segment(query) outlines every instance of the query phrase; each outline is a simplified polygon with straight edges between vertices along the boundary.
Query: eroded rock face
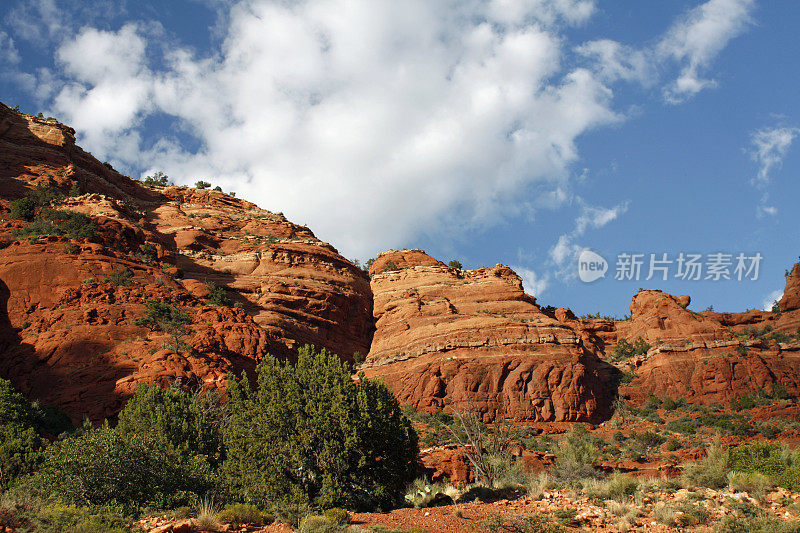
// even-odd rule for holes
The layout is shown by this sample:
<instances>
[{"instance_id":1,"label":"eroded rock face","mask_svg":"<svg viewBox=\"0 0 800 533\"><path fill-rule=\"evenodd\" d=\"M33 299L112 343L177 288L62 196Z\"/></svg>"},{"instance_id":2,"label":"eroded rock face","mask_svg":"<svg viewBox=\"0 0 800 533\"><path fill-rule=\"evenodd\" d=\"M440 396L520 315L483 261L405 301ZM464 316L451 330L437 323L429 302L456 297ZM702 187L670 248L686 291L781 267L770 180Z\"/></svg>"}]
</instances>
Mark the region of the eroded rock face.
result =
<instances>
[{"instance_id":1,"label":"eroded rock face","mask_svg":"<svg viewBox=\"0 0 800 533\"><path fill-rule=\"evenodd\" d=\"M790 394L800 395L800 342L793 339L785 341L772 338L770 331L794 333L793 328L799 317L794 311L780 315L754 310L742 313L691 312L684 308L679 298L657 291L642 291L634 297L631 307L631 320L615 322L615 331L619 339L644 338L653 348L630 363L635 375L630 385L621 389L623 396L636 402L642 401L652 394L659 397L684 398L693 403L727 405L733 400L760 388L770 392L776 386L784 387ZM792 279L787 279L787 294L791 293Z\"/></svg>"},{"instance_id":2,"label":"eroded rock face","mask_svg":"<svg viewBox=\"0 0 800 533\"><path fill-rule=\"evenodd\" d=\"M78 423L86 414L95 421L117 413L138 382L180 383L222 389L227 371L251 370L266 353L289 358L302 343L330 349L345 358L368 352L372 334L372 299L367 276L308 229L222 192L181 187L147 187L114 171L75 145L74 130L58 123L21 114L0 104L0 234L7 244L0 253L0 376L11 379L25 394L47 405L61 405ZM78 240L51 236L15 238L13 233L28 223L9 218L11 203L39 184L77 193L56 207L89 215L98 229L94 238ZM169 335L137 325L147 299L158 299L180 307L193 321L180 340L187 345L175 352ZM231 306L215 307L208 303L209 283L225 288Z\"/></svg>"},{"instance_id":3,"label":"eroded rock face","mask_svg":"<svg viewBox=\"0 0 800 533\"><path fill-rule=\"evenodd\" d=\"M427 412L449 409L477 411L489 422L499 415L533 422L601 420L609 414L612 393L608 387L612 370L588 350L573 329L544 314L535 303L535 299L523 292L520 278L505 265L466 271L450 268L418 251L384 252L372 266L372 284L376 330L367 360L362 367L367 375L384 380L402 403ZM399 270L382 271L387 263L393 263Z\"/></svg>"}]
</instances>

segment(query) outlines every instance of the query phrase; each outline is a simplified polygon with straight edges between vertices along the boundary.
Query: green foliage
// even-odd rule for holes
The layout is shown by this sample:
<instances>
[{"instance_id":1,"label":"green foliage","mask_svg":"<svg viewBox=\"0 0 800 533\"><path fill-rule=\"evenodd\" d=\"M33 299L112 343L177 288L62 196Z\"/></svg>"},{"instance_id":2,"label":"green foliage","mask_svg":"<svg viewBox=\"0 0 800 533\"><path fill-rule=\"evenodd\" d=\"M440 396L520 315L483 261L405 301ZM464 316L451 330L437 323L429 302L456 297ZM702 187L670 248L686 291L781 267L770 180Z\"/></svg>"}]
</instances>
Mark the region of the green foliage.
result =
<instances>
[{"instance_id":1,"label":"green foliage","mask_svg":"<svg viewBox=\"0 0 800 533\"><path fill-rule=\"evenodd\" d=\"M132 520L119 510L112 507L81 507L56 503L51 503L38 509L33 520L36 526L36 533L61 533L67 531L71 533L121 533L132 531L130 524Z\"/></svg>"},{"instance_id":2,"label":"green foliage","mask_svg":"<svg viewBox=\"0 0 800 533\"><path fill-rule=\"evenodd\" d=\"M189 457L199 455L213 466L219 464L223 457L223 444L220 430L224 416L224 412L217 396L211 393L200 393L190 394L177 387L166 388L156 385L139 384L133 396L129 399L120 415L116 430L124 435L147 433L164 436L182 456Z\"/></svg>"},{"instance_id":3,"label":"green foliage","mask_svg":"<svg viewBox=\"0 0 800 533\"><path fill-rule=\"evenodd\" d=\"M631 343L625 339L621 339L615 348L610 360L614 362L624 360L633 357L646 354L651 347L649 344L640 337Z\"/></svg>"},{"instance_id":4,"label":"green foliage","mask_svg":"<svg viewBox=\"0 0 800 533\"><path fill-rule=\"evenodd\" d=\"M45 460L37 477L43 489L49 492L52 497L65 503L97 505L118 503L131 508L146 506L169 508L187 502L201 492L210 489L210 466L202 456L184 454L164 436L148 431L126 432L117 430L106 424L53 444L45 450Z\"/></svg>"},{"instance_id":5,"label":"green foliage","mask_svg":"<svg viewBox=\"0 0 800 533\"><path fill-rule=\"evenodd\" d=\"M60 190L54 187L45 185L40 185L28 192L25 197L19 199L12 202L11 211L11 217L15 219L31 221L35 219L42 209L48 207L52 204L61 202L65 196Z\"/></svg>"},{"instance_id":6,"label":"green foliage","mask_svg":"<svg viewBox=\"0 0 800 533\"><path fill-rule=\"evenodd\" d=\"M14 219L31 221L36 217L37 202L32 198L27 196L12 202L11 211L10 215Z\"/></svg>"},{"instance_id":7,"label":"green foliage","mask_svg":"<svg viewBox=\"0 0 800 533\"><path fill-rule=\"evenodd\" d=\"M686 465L684 469L684 478L689 482L695 485L715 489L722 488L728 484L728 480L727 475L730 470L730 457L729 450L718 443L714 443L708 448L706 457L699 463Z\"/></svg>"},{"instance_id":8,"label":"green foliage","mask_svg":"<svg viewBox=\"0 0 800 533\"><path fill-rule=\"evenodd\" d=\"M349 512L347 510L340 508L331 508L324 511L323 515L334 523L341 525L348 524L351 519Z\"/></svg>"},{"instance_id":9,"label":"green foliage","mask_svg":"<svg viewBox=\"0 0 800 533\"><path fill-rule=\"evenodd\" d=\"M224 524L229 524L235 526L241 526L245 525L258 526L268 525L274 521L274 517L271 515L262 511L254 505L243 503L236 503L228 505L216 515L217 520Z\"/></svg>"},{"instance_id":10,"label":"green foliage","mask_svg":"<svg viewBox=\"0 0 800 533\"><path fill-rule=\"evenodd\" d=\"M212 184L206 181L200 180L195 183L195 188L200 189L206 189L210 187L211 185Z\"/></svg>"},{"instance_id":11,"label":"green foliage","mask_svg":"<svg viewBox=\"0 0 800 533\"><path fill-rule=\"evenodd\" d=\"M170 184L169 177L162 172L158 170L155 174L144 177L143 183L148 186L155 186L164 187Z\"/></svg>"},{"instance_id":12,"label":"green foliage","mask_svg":"<svg viewBox=\"0 0 800 533\"><path fill-rule=\"evenodd\" d=\"M680 408L685 406L687 403L685 398L680 398L674 399L667 397L662 400L662 408L668 411L673 411Z\"/></svg>"},{"instance_id":13,"label":"green foliage","mask_svg":"<svg viewBox=\"0 0 800 533\"><path fill-rule=\"evenodd\" d=\"M142 327L148 327L153 331L162 331L171 335L173 340L173 348L176 352L181 348L180 338L185 332L185 325L191 323L190 317L175 307L165 302L159 300L151 299L145 303L145 314L140 318L135 321L136 325Z\"/></svg>"},{"instance_id":14,"label":"green foliage","mask_svg":"<svg viewBox=\"0 0 800 533\"><path fill-rule=\"evenodd\" d=\"M779 443L755 442L749 444L743 444L730 449L730 468L734 471L746 473L761 473L778 485L793 491L800 490L800 452L788 449Z\"/></svg>"},{"instance_id":15,"label":"green foliage","mask_svg":"<svg viewBox=\"0 0 800 533\"><path fill-rule=\"evenodd\" d=\"M390 272L400 270L394 262L390 260L391 261L387 261L384 267L383 272Z\"/></svg>"},{"instance_id":16,"label":"green foliage","mask_svg":"<svg viewBox=\"0 0 800 533\"><path fill-rule=\"evenodd\" d=\"M265 505L271 502L307 503L322 507L341 506L349 508L390 508L402 503L406 484L414 478L418 448L416 435L391 392L383 384L362 378L353 382L347 364L329 352L306 346L299 350L297 364L281 363L269 355L257 366L257 382L254 389L246 377L229 376L229 422L223 431L228 456L222 467L224 483L234 496L258 505Z\"/></svg>"},{"instance_id":17,"label":"green foliage","mask_svg":"<svg viewBox=\"0 0 800 533\"><path fill-rule=\"evenodd\" d=\"M222 192L222 190L221 186L216 186L212 189L215 191Z\"/></svg>"},{"instance_id":18,"label":"green foliage","mask_svg":"<svg viewBox=\"0 0 800 533\"><path fill-rule=\"evenodd\" d=\"M14 232L16 238L46 235L64 236L75 239L92 238L96 232L96 226L93 220L83 213L47 208L43 208L29 225Z\"/></svg>"},{"instance_id":19,"label":"green foliage","mask_svg":"<svg viewBox=\"0 0 800 533\"><path fill-rule=\"evenodd\" d=\"M599 446L596 438L592 437L584 425L575 425L558 444L555 450L557 460L552 470L554 477L560 481L570 485L575 485L588 478L599 478L600 474L594 466L599 458Z\"/></svg>"},{"instance_id":20,"label":"green foliage","mask_svg":"<svg viewBox=\"0 0 800 533\"><path fill-rule=\"evenodd\" d=\"M454 268L460 270L463 268L461 263L457 260L450 260L448 264L449 267Z\"/></svg>"},{"instance_id":21,"label":"green foliage","mask_svg":"<svg viewBox=\"0 0 800 533\"><path fill-rule=\"evenodd\" d=\"M129 270L119 270L121 271L116 271L101 280L105 283L111 283L116 286L128 286L133 285L135 281L133 276L133 272Z\"/></svg>"},{"instance_id":22,"label":"green foliage","mask_svg":"<svg viewBox=\"0 0 800 533\"><path fill-rule=\"evenodd\" d=\"M209 305L221 307L232 307L233 302L227 294L226 288L210 283L206 285L209 292L207 299Z\"/></svg>"}]
</instances>

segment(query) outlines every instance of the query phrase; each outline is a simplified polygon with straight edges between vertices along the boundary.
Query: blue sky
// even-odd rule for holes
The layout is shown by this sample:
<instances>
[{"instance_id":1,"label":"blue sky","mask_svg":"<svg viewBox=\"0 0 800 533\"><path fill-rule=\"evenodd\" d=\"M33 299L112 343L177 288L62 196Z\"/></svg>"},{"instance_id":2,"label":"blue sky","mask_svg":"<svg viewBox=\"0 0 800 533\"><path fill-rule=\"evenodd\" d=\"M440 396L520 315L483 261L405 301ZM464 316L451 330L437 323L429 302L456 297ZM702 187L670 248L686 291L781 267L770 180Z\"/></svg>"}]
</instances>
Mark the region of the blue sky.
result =
<instances>
[{"instance_id":1,"label":"blue sky","mask_svg":"<svg viewBox=\"0 0 800 533\"><path fill-rule=\"evenodd\" d=\"M640 287L692 295L692 309L739 310L763 306L781 294L784 273L798 258L797 181L800 159L796 25L800 19L800 1L727 0L652 2L605 2L598 0L499 0L450 2L361 0L310 0L287 3L268 0L119 1L6 0L0 8L0 100L28 112L54 116L76 128L81 146L135 178L162 169L179 185L204 179L312 228L349 258L364 260L388 248L421 247L441 260L459 259L467 269L502 262L515 268L541 304L571 307L577 313L627 314L631 295ZM678 280L673 262L667 280L614 280L617 255L624 252L644 254L645 274L650 253L676 260L678 253L762 255L758 280ZM606 277L587 284L577 278L577 255L586 247L608 259Z\"/></svg>"}]
</instances>

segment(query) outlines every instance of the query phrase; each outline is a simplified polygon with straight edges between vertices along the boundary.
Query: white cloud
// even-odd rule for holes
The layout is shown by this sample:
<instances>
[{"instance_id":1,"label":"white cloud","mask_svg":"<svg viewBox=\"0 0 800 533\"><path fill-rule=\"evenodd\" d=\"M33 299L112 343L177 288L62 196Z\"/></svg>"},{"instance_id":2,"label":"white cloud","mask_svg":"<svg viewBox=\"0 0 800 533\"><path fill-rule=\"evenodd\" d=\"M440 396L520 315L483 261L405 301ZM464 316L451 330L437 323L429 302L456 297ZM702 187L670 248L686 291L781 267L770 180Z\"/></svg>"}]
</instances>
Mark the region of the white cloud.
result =
<instances>
[{"instance_id":1,"label":"white cloud","mask_svg":"<svg viewBox=\"0 0 800 533\"><path fill-rule=\"evenodd\" d=\"M54 100L55 112L79 131L88 149L125 167L147 162L147 170L162 169L178 183L191 184L200 176L309 226L351 256L368 256L380 249L408 244L423 230L442 225L453 229L494 222L507 215L563 201L571 164L579 158L575 139L591 129L620 120L611 107L612 93L600 78L585 68L563 68L563 39L554 25L585 23L593 9L593 2L556 0L515 3L518 11L502 14L498 3L466 3L459 7L421 0L402 2L355 0L344 4L330 0L285 3L251 0L238 3L230 11L228 32L219 53L203 59L184 49L171 49L164 58L167 68L147 67L147 29L129 25L114 33L86 28L62 46L57 53L69 81ZM155 112L175 116L184 130L196 137L202 148L191 153L170 137L150 146L141 144L140 122ZM525 204L519 193L529 187L542 192L542 199Z\"/></svg>"},{"instance_id":2,"label":"white cloud","mask_svg":"<svg viewBox=\"0 0 800 533\"><path fill-rule=\"evenodd\" d=\"M783 290L777 290L768 294L765 298L762 303L762 310L767 311L771 311L773 306L774 302L779 301L783 296Z\"/></svg>"},{"instance_id":3,"label":"white cloud","mask_svg":"<svg viewBox=\"0 0 800 533\"><path fill-rule=\"evenodd\" d=\"M680 76L664 90L666 101L673 103L679 103L705 89L716 85L715 80L702 78L713 59L722 51L729 41L743 32L751 22L751 12L755 4L755 0L711 0L691 10L672 26L657 45L656 52L663 58L669 58L681 65Z\"/></svg>"},{"instance_id":4,"label":"white cloud","mask_svg":"<svg viewBox=\"0 0 800 533\"><path fill-rule=\"evenodd\" d=\"M656 83L659 57L651 48L641 51L604 39L577 48L588 64L572 66L565 27L585 24L597 9L590 0L493 0L456 3L376 0L278 2L269 0L228 0L211 4L217 11L220 46L203 56L166 40L161 28L133 22L114 32L85 26L78 33L51 0L35 0L11 14L17 17L24 9L45 16L48 39L56 28L63 32L56 54L59 80L48 71L20 76L20 81L38 91L48 111L77 129L82 144L100 158L143 174L162 169L181 185L203 178L311 227L350 257L367 257L382 249L412 245L415 237L434 228L448 236L515 216L533 217L538 210L561 207L572 198L570 175L579 157L577 139L586 132L624 119L613 107L612 83L619 80ZM674 58L704 69L714 54L700 52L701 46L685 44ZM693 27L715 13L713 6L733 0L712 0L688 14L681 24ZM143 127L149 116L173 121L173 128L155 141ZM587 210L577 222L582 232L616 213ZM682 35L687 41L722 42L695 38L699 30L672 30L669 39L676 51ZM575 235L568 235L558 253L567 253Z\"/></svg>"},{"instance_id":5,"label":"white cloud","mask_svg":"<svg viewBox=\"0 0 800 533\"><path fill-rule=\"evenodd\" d=\"M596 207L584 204L582 199L578 198L582 210L575 221L575 229L570 233L561 235L554 246L550 250L550 258L557 268L557 276L565 278L575 277L575 270L571 268L577 257L586 247L575 243L576 239L584 235L588 229L599 229L613 221L628 210L628 202L621 203L611 208Z\"/></svg>"},{"instance_id":6,"label":"white cloud","mask_svg":"<svg viewBox=\"0 0 800 533\"><path fill-rule=\"evenodd\" d=\"M18 3L16 7L9 12L6 18L8 25L14 29L14 33L22 39L32 42L40 47L44 47L52 41L57 39L59 35L65 34L65 13L57 7L56 0L30 0Z\"/></svg>"},{"instance_id":7,"label":"white cloud","mask_svg":"<svg viewBox=\"0 0 800 533\"><path fill-rule=\"evenodd\" d=\"M0 31L0 64L10 65L14 65L20 62L20 57L13 40L7 33Z\"/></svg>"},{"instance_id":8,"label":"white cloud","mask_svg":"<svg viewBox=\"0 0 800 533\"><path fill-rule=\"evenodd\" d=\"M779 169L793 141L800 130L793 127L776 127L772 128L765 128L758 130L751 135L751 159L758 164L759 168L757 175L753 180L753 185L764 186L769 185L772 170Z\"/></svg>"},{"instance_id":9,"label":"white cloud","mask_svg":"<svg viewBox=\"0 0 800 533\"><path fill-rule=\"evenodd\" d=\"M751 184L762 190L766 189L771 180L771 173L780 168L792 144L800 129L792 127L774 127L772 128L763 128L754 132L751 136L750 156L752 160L758 164L759 168L755 177L751 180ZM769 193L764 190L757 206L757 216L761 218L768 216L775 216L778 211L776 207L769 205Z\"/></svg>"},{"instance_id":10,"label":"white cloud","mask_svg":"<svg viewBox=\"0 0 800 533\"><path fill-rule=\"evenodd\" d=\"M531 269L519 266L512 266L511 268L523 279L523 287L526 293L538 298L545 292L549 284L549 276L547 275L541 276Z\"/></svg>"}]
</instances>

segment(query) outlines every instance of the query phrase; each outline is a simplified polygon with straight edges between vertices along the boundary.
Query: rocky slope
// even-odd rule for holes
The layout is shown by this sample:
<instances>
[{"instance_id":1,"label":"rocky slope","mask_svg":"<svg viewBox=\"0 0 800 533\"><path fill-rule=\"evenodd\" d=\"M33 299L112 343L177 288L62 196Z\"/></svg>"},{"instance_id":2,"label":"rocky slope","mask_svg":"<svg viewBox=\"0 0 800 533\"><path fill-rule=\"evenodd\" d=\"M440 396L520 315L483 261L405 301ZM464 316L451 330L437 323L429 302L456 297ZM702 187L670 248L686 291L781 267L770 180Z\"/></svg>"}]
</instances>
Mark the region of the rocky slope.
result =
<instances>
[{"instance_id":1,"label":"rocky slope","mask_svg":"<svg viewBox=\"0 0 800 533\"><path fill-rule=\"evenodd\" d=\"M77 422L86 415L95 420L115 413L139 381L168 383L177 381L214 388L224 386L226 372L251 368L266 353L289 357L299 344L311 343L334 351L347 358L368 351L372 333L372 302L367 276L306 228L222 192L176 187L148 187L119 174L75 145L74 130L56 122L24 115L0 104L0 238L4 239L0 255L0 339L0 373L32 398L63 407ZM98 229L92 238L74 239L62 236L14 236L27 222L10 218L11 202L25 196L38 185L74 193L56 208L88 214ZM182 349L174 352L166 334L136 325L147 299L158 299L182 308L191 318ZM228 306L211 306L207 300L210 285L224 288L230 301Z\"/></svg>"}]
</instances>

